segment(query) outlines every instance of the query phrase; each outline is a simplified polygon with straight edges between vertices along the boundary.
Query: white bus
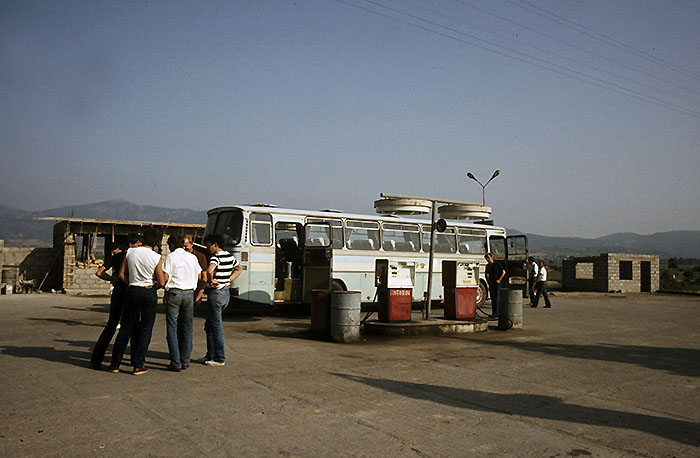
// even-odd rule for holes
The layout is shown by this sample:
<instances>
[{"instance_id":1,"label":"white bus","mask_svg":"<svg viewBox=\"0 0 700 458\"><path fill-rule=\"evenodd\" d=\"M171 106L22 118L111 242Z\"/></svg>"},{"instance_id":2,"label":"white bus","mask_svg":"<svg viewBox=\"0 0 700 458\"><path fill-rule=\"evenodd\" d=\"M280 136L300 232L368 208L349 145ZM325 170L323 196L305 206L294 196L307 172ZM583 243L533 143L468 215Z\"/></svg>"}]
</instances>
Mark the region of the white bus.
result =
<instances>
[{"instance_id":1,"label":"white bus","mask_svg":"<svg viewBox=\"0 0 700 458\"><path fill-rule=\"evenodd\" d=\"M224 249L233 253L244 269L232 286L232 297L261 304L310 302L312 288L360 291L363 302L372 302L375 296L375 265L377 259L414 260L416 267L413 301L423 301L427 285L431 222L410 217L351 214L335 210L315 211L277 208L270 205L218 207L210 210L204 235L216 233L224 237ZM485 266L484 253L489 252L507 265L508 283L513 287L524 288L527 256L527 240L525 236L507 236L504 228L461 220L450 220L444 232L435 232L432 292L431 299L439 302L443 297L441 274L443 260L466 260L479 263L480 281L477 301L480 305L487 297L488 291L484 276ZM325 256L312 251L312 247L325 247Z\"/></svg>"}]
</instances>

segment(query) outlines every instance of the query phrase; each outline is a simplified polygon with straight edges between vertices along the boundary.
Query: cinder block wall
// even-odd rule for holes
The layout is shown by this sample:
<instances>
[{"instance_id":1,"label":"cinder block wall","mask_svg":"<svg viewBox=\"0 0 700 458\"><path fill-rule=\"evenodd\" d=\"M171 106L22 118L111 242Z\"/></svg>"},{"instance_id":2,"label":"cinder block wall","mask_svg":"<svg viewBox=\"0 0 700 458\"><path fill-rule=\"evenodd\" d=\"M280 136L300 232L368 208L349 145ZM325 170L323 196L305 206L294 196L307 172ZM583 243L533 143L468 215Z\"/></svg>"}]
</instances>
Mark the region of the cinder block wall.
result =
<instances>
[{"instance_id":1,"label":"cinder block wall","mask_svg":"<svg viewBox=\"0 0 700 458\"><path fill-rule=\"evenodd\" d=\"M641 255L631 254L607 253L608 272L608 291L620 291L623 293L630 293L641 292L641 262L644 261L650 262L651 272L651 292L655 292L659 290L659 280L660 274L659 261L659 257L654 255ZM632 279L620 280L620 261L630 261L632 264Z\"/></svg>"},{"instance_id":2,"label":"cinder block wall","mask_svg":"<svg viewBox=\"0 0 700 458\"><path fill-rule=\"evenodd\" d=\"M601 256L587 257L567 258L563 260L562 267L562 289L565 291L583 291L598 292L607 291L607 284L608 268L607 259Z\"/></svg>"},{"instance_id":3,"label":"cinder block wall","mask_svg":"<svg viewBox=\"0 0 700 458\"><path fill-rule=\"evenodd\" d=\"M89 268L75 268L72 273L73 283L70 288L66 288L66 293L103 294L109 294L110 288L110 283L97 277L95 274L97 270L97 267L91 267Z\"/></svg>"},{"instance_id":4,"label":"cinder block wall","mask_svg":"<svg viewBox=\"0 0 700 458\"><path fill-rule=\"evenodd\" d=\"M11 284L16 287L17 280L21 277L27 280L34 280L37 288L56 260L56 252L53 248L35 247L7 247L3 246L1 257L4 283Z\"/></svg>"},{"instance_id":5,"label":"cinder block wall","mask_svg":"<svg viewBox=\"0 0 700 458\"><path fill-rule=\"evenodd\" d=\"M650 271L651 277L650 286L651 292L659 291L659 278L660 272L659 257L654 255L627 254L617 253L605 253L595 257L581 257L564 259L562 265L562 289L566 291L592 291L599 292L620 291L624 293L641 292L641 262L645 261L650 262ZM620 261L630 261L632 265L632 279L620 279Z\"/></svg>"}]
</instances>

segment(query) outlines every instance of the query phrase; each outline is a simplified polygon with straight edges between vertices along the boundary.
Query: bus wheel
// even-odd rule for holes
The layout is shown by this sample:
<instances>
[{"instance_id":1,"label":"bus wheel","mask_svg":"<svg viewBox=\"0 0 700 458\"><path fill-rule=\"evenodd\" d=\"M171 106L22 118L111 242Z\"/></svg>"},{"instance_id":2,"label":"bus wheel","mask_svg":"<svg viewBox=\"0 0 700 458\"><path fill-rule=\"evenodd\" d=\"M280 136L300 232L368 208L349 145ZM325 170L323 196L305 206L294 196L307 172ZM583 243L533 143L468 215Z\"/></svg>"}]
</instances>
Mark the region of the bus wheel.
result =
<instances>
[{"instance_id":1,"label":"bus wheel","mask_svg":"<svg viewBox=\"0 0 700 458\"><path fill-rule=\"evenodd\" d=\"M347 290L345 286L342 281L337 279L333 279L331 283L331 291L345 291Z\"/></svg>"},{"instance_id":2,"label":"bus wheel","mask_svg":"<svg viewBox=\"0 0 700 458\"><path fill-rule=\"evenodd\" d=\"M487 294L487 289L484 283L483 282L479 282L479 286L476 293L476 305L479 306L483 305L486 300Z\"/></svg>"}]
</instances>

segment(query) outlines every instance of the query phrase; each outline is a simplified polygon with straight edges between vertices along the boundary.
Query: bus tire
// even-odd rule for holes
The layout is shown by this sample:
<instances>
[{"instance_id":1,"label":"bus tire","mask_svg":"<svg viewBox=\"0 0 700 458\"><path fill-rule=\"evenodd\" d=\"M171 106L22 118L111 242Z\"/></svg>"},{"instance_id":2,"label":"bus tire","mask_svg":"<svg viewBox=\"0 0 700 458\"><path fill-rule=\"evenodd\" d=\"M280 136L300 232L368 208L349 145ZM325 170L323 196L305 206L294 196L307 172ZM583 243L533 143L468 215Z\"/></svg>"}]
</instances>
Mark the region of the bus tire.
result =
<instances>
[{"instance_id":1,"label":"bus tire","mask_svg":"<svg viewBox=\"0 0 700 458\"><path fill-rule=\"evenodd\" d=\"M477 290L476 305L478 306L482 306L485 302L487 298L488 290L484 282L480 281L479 286Z\"/></svg>"},{"instance_id":2,"label":"bus tire","mask_svg":"<svg viewBox=\"0 0 700 458\"><path fill-rule=\"evenodd\" d=\"M347 291L347 289L345 285L341 280L337 279L332 279L331 286L331 291Z\"/></svg>"}]
</instances>

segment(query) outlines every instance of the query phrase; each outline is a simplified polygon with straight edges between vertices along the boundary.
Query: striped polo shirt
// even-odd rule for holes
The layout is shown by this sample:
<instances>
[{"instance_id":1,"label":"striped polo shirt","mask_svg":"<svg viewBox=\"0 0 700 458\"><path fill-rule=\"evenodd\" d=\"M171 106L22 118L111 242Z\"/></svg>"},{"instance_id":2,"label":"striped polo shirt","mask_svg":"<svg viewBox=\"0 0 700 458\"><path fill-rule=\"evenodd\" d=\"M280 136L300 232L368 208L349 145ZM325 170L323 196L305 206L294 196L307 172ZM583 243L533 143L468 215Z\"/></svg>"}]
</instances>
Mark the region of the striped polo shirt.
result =
<instances>
[{"instance_id":1,"label":"striped polo shirt","mask_svg":"<svg viewBox=\"0 0 700 458\"><path fill-rule=\"evenodd\" d=\"M215 263L216 267L213 274L213 280L220 282L216 289L222 289L230 285L230 277L234 269L239 264L233 255L226 251L221 250L211 256L210 261L210 265Z\"/></svg>"}]
</instances>

